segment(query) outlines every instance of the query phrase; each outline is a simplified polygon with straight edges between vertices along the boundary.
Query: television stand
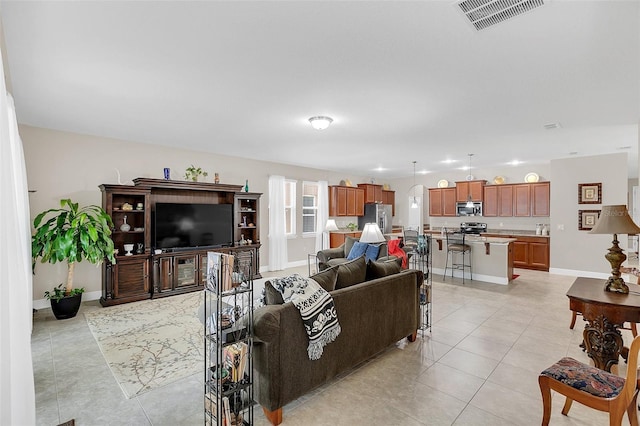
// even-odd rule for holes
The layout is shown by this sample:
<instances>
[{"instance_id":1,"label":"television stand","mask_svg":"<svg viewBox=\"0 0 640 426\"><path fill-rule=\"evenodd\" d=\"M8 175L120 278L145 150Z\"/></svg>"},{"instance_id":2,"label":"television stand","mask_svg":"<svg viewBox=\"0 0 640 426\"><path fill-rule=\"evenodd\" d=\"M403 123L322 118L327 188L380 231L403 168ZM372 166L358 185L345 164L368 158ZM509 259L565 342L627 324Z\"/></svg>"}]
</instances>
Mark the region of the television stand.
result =
<instances>
[{"instance_id":1,"label":"television stand","mask_svg":"<svg viewBox=\"0 0 640 426\"><path fill-rule=\"evenodd\" d=\"M105 261L103 268L101 305L106 306L203 290L206 278L206 252L213 251L231 254L240 259L252 256L253 278L260 278L259 267L260 235L260 211L259 200L262 194L241 192L243 185L235 185L143 178L135 178L133 186L104 184L99 186L102 192L102 206L113 220L112 237L117 251L115 264ZM153 225L151 218L156 203L169 203L192 204L233 204L233 228L234 244L227 247L215 247L207 246L164 249L158 255L152 249L151 232ZM125 256L125 244L134 244L134 256ZM125 217L130 228L122 227ZM252 244L239 244L242 239Z\"/></svg>"}]
</instances>

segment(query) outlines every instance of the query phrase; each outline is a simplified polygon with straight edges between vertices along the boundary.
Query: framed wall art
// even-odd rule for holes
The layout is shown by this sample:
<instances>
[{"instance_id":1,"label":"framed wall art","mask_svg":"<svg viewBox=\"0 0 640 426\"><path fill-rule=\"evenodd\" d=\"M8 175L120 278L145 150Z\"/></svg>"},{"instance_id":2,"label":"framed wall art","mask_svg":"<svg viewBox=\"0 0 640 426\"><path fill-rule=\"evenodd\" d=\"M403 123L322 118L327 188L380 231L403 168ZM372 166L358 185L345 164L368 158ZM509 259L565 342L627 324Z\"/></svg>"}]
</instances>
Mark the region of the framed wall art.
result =
<instances>
[{"instance_id":1,"label":"framed wall art","mask_svg":"<svg viewBox=\"0 0 640 426\"><path fill-rule=\"evenodd\" d=\"M578 230L591 230L595 225L598 219L600 214L600 210L579 210L578 213L579 216L578 221Z\"/></svg>"},{"instance_id":2,"label":"framed wall art","mask_svg":"<svg viewBox=\"0 0 640 426\"><path fill-rule=\"evenodd\" d=\"M600 204L602 201L602 183L587 183L585 184L578 184L578 204Z\"/></svg>"}]
</instances>

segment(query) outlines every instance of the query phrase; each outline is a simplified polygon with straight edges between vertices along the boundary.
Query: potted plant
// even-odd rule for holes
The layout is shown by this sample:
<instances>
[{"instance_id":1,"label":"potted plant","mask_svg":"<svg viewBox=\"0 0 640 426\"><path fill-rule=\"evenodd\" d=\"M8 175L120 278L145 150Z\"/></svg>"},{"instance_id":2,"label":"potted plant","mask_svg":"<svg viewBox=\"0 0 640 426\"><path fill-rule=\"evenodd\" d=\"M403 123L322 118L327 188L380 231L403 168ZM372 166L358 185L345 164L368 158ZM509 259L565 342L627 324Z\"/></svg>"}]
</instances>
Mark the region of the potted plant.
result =
<instances>
[{"instance_id":1,"label":"potted plant","mask_svg":"<svg viewBox=\"0 0 640 426\"><path fill-rule=\"evenodd\" d=\"M32 266L34 273L36 262L39 258L42 263L54 263L66 261L68 266L67 282L63 290L62 283L51 292L47 291L44 296L50 300L52 309L57 319L71 318L75 316L80 306L83 288L73 288L74 271L76 263L85 259L91 263L98 265L102 263L105 258L115 264L113 241L110 236L113 223L109 215L100 206L92 205L81 208L69 199L61 199L59 209L50 209L37 215L34 221L35 233L32 238Z\"/></svg>"},{"instance_id":2,"label":"potted plant","mask_svg":"<svg viewBox=\"0 0 640 426\"><path fill-rule=\"evenodd\" d=\"M186 169L185 174L185 178L186 180L190 180L194 182L197 182L200 176L207 177L208 173L204 171L199 167L195 167L192 165Z\"/></svg>"}]
</instances>

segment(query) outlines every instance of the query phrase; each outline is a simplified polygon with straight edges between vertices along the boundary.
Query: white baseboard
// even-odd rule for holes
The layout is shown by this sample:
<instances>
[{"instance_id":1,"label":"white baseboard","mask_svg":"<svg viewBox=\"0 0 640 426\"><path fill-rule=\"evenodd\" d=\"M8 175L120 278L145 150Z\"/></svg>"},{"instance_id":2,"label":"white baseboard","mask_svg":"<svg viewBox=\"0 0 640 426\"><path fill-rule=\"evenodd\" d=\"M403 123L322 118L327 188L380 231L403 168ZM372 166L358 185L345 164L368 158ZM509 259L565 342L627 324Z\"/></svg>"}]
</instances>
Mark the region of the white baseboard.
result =
<instances>
[{"instance_id":1,"label":"white baseboard","mask_svg":"<svg viewBox=\"0 0 640 426\"><path fill-rule=\"evenodd\" d=\"M592 272L590 271L574 270L558 268L550 268L549 273L553 274L580 277L597 278L606 279L611 275L607 273Z\"/></svg>"},{"instance_id":2,"label":"white baseboard","mask_svg":"<svg viewBox=\"0 0 640 426\"><path fill-rule=\"evenodd\" d=\"M507 278L503 277L492 276L473 273L473 281L479 281L496 284L504 285L508 285L509 281ZM438 268L432 268L432 274L436 274L440 275L440 280L442 280L442 276L444 272L444 269ZM458 278L462 278L462 270L454 270L454 277ZM469 273L465 271L465 279L469 278ZM450 278L450 268L447 272L447 277Z\"/></svg>"}]
</instances>

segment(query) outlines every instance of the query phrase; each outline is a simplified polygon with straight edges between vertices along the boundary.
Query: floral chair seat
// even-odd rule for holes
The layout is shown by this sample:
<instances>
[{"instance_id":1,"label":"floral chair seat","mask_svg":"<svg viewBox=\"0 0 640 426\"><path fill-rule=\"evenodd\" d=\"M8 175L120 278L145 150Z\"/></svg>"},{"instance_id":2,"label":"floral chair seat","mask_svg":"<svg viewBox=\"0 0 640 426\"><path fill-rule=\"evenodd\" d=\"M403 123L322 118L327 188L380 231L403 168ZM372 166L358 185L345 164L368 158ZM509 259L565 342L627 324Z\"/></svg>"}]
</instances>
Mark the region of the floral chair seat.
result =
<instances>
[{"instance_id":1,"label":"floral chair seat","mask_svg":"<svg viewBox=\"0 0 640 426\"><path fill-rule=\"evenodd\" d=\"M626 379L583 363L569 357L564 357L556 363L542 372L541 375L549 377L566 385L598 397L605 398L612 398L617 396L621 392Z\"/></svg>"}]
</instances>

